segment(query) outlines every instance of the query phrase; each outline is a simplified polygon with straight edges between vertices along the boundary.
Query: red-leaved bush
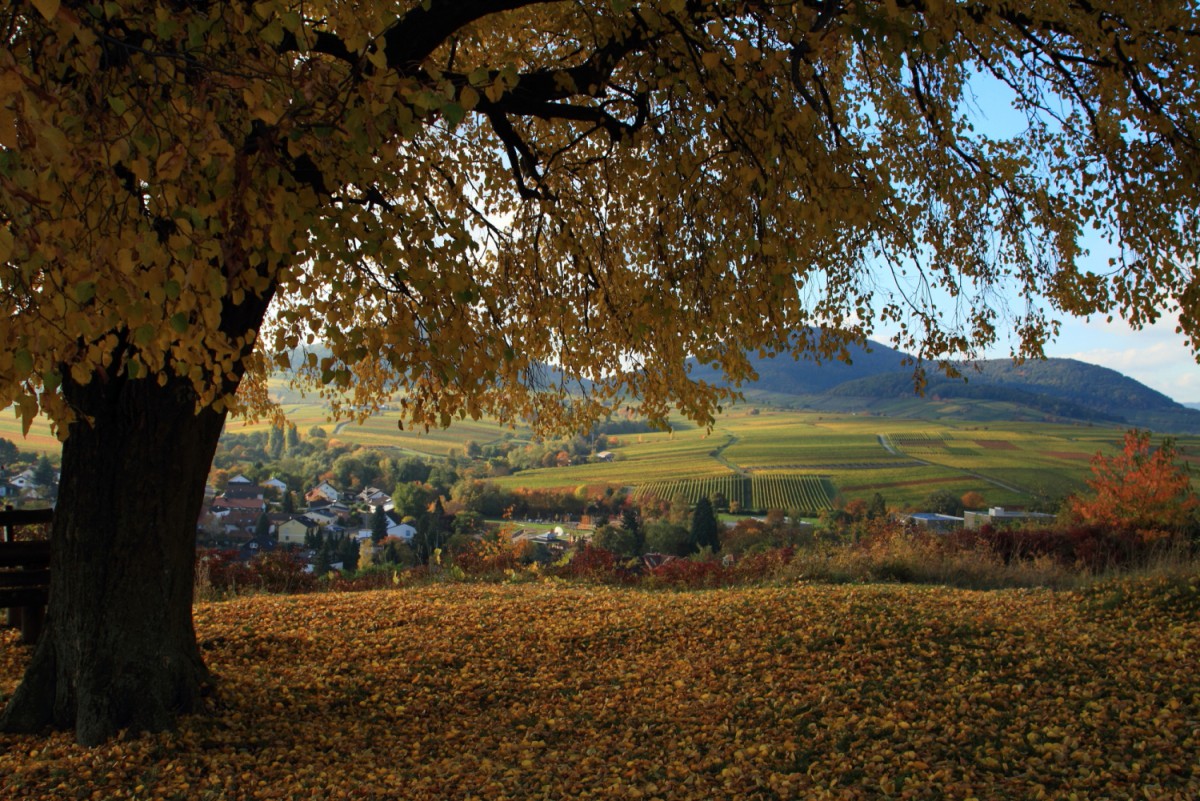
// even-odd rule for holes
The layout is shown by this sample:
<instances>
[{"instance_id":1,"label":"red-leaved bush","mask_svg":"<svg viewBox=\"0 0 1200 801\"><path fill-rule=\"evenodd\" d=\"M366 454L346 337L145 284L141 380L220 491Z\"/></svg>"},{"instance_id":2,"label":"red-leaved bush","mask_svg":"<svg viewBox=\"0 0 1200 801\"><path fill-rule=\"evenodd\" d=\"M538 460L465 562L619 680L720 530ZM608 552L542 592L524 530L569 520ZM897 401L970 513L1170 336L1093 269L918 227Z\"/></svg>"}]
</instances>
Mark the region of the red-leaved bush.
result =
<instances>
[{"instance_id":1,"label":"red-leaved bush","mask_svg":"<svg viewBox=\"0 0 1200 801\"><path fill-rule=\"evenodd\" d=\"M316 587L316 578L306 571L304 562L290 553L281 550L258 553L247 562L239 561L237 550L204 550L197 553L199 572L207 572L207 581L213 590L222 593L233 593L258 590L274 593L295 593L313 591Z\"/></svg>"},{"instance_id":2,"label":"red-leaved bush","mask_svg":"<svg viewBox=\"0 0 1200 801\"><path fill-rule=\"evenodd\" d=\"M1003 559L1006 565L1024 559L1048 557L1063 565L1095 572L1107 569L1128 567L1143 563L1164 547L1169 540L1143 531L1107 526L1082 524L1061 527L1033 528L984 526L977 530L964 530L951 536L948 543L961 547L986 547Z\"/></svg>"}]
</instances>

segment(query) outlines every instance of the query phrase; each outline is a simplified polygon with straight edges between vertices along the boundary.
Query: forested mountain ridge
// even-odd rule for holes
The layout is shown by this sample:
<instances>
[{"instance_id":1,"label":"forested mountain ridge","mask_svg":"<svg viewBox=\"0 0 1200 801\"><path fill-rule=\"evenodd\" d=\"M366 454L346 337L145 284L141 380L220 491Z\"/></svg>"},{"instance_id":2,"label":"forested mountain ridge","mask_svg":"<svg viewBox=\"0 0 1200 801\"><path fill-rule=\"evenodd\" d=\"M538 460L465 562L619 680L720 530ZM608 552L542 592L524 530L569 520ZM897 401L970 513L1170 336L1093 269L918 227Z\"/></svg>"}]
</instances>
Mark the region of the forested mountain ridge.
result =
<instances>
[{"instance_id":1,"label":"forested mountain ridge","mask_svg":"<svg viewBox=\"0 0 1200 801\"><path fill-rule=\"evenodd\" d=\"M867 349L851 349L849 362L816 363L811 361L767 357L754 360L759 379L742 387L748 397L831 411L858 410L917 417L934 416L1045 418L1142 427L1165 433L1200 433L1200 413L1110 368L1063 357L1017 363L1007 359L982 360L960 365L961 378L949 378L930 368L923 395L916 395L912 364L905 366L906 354L872 341ZM719 382L721 378L710 368L694 364L693 376ZM938 403L953 399L955 404Z\"/></svg>"}]
</instances>

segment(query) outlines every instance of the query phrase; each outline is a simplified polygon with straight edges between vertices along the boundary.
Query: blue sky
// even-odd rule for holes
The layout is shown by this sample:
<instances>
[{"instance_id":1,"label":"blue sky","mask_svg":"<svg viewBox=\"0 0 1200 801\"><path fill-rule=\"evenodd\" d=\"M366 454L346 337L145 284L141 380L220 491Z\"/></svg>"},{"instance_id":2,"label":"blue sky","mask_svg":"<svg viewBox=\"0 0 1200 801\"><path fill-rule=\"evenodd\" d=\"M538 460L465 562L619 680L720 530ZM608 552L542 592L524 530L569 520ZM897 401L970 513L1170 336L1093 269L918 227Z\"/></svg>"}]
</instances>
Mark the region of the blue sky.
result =
<instances>
[{"instance_id":1,"label":"blue sky","mask_svg":"<svg viewBox=\"0 0 1200 801\"><path fill-rule=\"evenodd\" d=\"M1109 324L1102 315L1088 319L1072 318L1051 314L1062 321L1061 333L1057 341L1047 344L1046 356L1070 358L1114 369L1182 403L1200 402L1200 367L1182 335L1175 332L1176 316L1167 313L1153 326L1135 332L1118 319ZM976 101L967 113L978 129L994 136L1019 136L1029 124L1023 114L1013 108L1011 91L994 79L979 74L970 82ZM1104 265L1109 246L1102 242L1087 243L1093 254L1084 261ZM992 357L1007 356L1007 343L1001 342L1002 348L988 355Z\"/></svg>"},{"instance_id":2,"label":"blue sky","mask_svg":"<svg viewBox=\"0 0 1200 801\"><path fill-rule=\"evenodd\" d=\"M1103 318L1087 319L1064 318L1061 337L1045 349L1048 356L1072 358L1116 370L1180 402L1200 402L1200 368L1182 336L1176 332L1174 315L1160 319L1157 324L1136 332L1118 320L1110 324Z\"/></svg>"}]
</instances>

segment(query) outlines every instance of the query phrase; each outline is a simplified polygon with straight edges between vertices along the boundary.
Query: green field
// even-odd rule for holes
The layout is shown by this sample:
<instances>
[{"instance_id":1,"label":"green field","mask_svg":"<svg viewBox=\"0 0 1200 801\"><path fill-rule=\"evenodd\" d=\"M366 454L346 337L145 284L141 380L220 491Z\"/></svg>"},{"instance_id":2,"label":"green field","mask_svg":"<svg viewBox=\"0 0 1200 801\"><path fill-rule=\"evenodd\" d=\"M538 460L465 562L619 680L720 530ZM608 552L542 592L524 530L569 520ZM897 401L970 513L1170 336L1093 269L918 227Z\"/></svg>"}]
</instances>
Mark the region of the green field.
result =
<instances>
[{"instance_id":1,"label":"green field","mask_svg":"<svg viewBox=\"0 0 1200 801\"><path fill-rule=\"evenodd\" d=\"M715 477L733 475L735 471L713 454L721 445L723 438L711 436L698 429L693 428L672 432L640 434L620 438L621 445L609 447L616 455L616 461L529 470L495 480L506 488L571 489L581 485L635 486L652 482Z\"/></svg>"},{"instance_id":2,"label":"green field","mask_svg":"<svg viewBox=\"0 0 1200 801\"><path fill-rule=\"evenodd\" d=\"M673 431L622 435L608 439L615 461L526 470L496 479L502 487L573 491L580 486L630 488L639 494L699 496L718 493L748 509L772 508L784 502L818 510L837 500L869 499L878 492L892 508L918 507L934 490L945 489L959 495L974 490L990 505L1022 506L1041 496L1059 497L1084 487L1094 453L1113 454L1121 447L1122 428L1023 422L906 420L865 414L835 414L740 406L725 412L711 432L679 420ZM285 412L304 437L312 426L319 425L338 441L435 459L466 451L469 442L483 446L508 440L518 445L532 441L528 429L504 427L491 420L455 422L450 428L412 431L398 428L398 411L385 411L363 422L332 423L320 399L281 394ZM57 454L58 444L44 420L35 421L28 437L22 437L18 418L0 418L0 434L27 450ZM1176 438L1180 456L1200 460L1200 436ZM247 424L234 420L227 429L238 433L266 428L267 422Z\"/></svg>"},{"instance_id":3,"label":"green field","mask_svg":"<svg viewBox=\"0 0 1200 801\"><path fill-rule=\"evenodd\" d=\"M511 429L490 421L458 421L448 429L413 430L398 428L398 412L385 413L368 419L361 424L353 421L340 423L330 434L340 441L370 447L389 447L415 454L436 457L445 457L452 451L464 452L469 441L483 446L500 440L507 436L523 439L528 437L528 432Z\"/></svg>"}]
</instances>

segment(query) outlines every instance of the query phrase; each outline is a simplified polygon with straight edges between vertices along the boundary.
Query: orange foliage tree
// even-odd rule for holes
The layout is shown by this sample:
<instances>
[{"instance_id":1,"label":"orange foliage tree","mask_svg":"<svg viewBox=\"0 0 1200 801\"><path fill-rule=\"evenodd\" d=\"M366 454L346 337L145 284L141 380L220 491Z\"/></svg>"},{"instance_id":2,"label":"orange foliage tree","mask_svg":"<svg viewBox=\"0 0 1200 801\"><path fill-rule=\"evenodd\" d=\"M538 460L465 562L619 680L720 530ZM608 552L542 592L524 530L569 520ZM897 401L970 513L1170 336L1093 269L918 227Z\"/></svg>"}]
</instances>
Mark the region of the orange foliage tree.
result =
<instances>
[{"instance_id":1,"label":"orange foliage tree","mask_svg":"<svg viewBox=\"0 0 1200 801\"><path fill-rule=\"evenodd\" d=\"M1167 438L1156 451L1151 449L1149 432L1134 429L1126 433L1122 452L1110 458L1097 453L1091 461L1093 477L1087 481L1091 493L1072 497L1070 501L1070 512L1084 523L1139 531L1149 535L1181 532L1194 525L1200 501L1192 490L1188 470L1176 463L1176 452L1172 442Z\"/></svg>"}]
</instances>

